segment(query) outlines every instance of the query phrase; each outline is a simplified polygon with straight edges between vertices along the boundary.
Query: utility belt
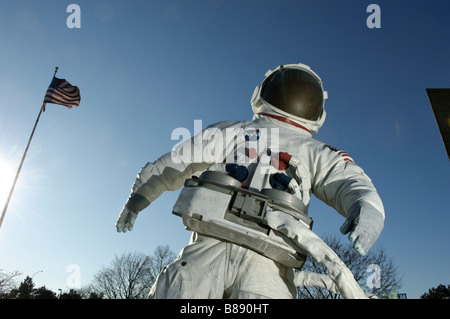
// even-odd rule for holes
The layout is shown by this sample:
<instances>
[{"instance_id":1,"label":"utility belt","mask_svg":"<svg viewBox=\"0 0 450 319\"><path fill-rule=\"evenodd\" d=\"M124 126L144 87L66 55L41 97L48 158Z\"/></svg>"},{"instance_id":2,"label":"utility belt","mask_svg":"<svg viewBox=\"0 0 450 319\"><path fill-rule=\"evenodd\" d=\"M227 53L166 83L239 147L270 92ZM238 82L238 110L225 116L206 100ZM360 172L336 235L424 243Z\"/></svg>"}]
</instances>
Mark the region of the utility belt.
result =
<instances>
[{"instance_id":1,"label":"utility belt","mask_svg":"<svg viewBox=\"0 0 450 319\"><path fill-rule=\"evenodd\" d=\"M241 187L241 182L224 173L213 171L205 171L198 177L186 180L185 184L173 208L173 213L181 217L187 229L209 236L234 243L253 250L286 266L296 268L301 268L306 260L306 252L299 252L295 250L291 239L278 232L273 231L266 223L266 215L271 209L281 211L292 216L309 227L312 228L312 219L305 214L306 209L302 201L295 196L284 191L273 189L263 189L259 192L246 189Z\"/></svg>"}]
</instances>

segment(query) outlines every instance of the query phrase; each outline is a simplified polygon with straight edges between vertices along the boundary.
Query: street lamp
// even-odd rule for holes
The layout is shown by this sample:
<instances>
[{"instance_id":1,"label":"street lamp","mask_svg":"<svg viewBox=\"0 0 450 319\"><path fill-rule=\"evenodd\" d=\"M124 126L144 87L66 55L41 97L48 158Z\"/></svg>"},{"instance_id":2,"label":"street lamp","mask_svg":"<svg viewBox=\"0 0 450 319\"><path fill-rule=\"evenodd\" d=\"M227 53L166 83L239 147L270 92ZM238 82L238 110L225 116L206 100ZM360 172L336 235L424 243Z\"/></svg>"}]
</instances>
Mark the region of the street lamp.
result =
<instances>
[{"instance_id":1,"label":"street lamp","mask_svg":"<svg viewBox=\"0 0 450 319\"><path fill-rule=\"evenodd\" d=\"M43 272L43 270L40 270L36 272L32 275L31 279L32 278L33 279L35 275L41 272Z\"/></svg>"}]
</instances>

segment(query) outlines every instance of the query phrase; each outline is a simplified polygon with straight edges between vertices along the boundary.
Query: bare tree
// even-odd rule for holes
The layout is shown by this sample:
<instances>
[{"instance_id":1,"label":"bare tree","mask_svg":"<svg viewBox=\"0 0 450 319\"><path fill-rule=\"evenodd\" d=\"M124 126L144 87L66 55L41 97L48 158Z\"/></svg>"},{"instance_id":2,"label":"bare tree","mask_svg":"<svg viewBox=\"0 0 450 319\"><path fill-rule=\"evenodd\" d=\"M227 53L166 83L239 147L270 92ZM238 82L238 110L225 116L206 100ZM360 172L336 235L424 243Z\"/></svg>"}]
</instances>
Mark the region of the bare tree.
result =
<instances>
[{"instance_id":1,"label":"bare tree","mask_svg":"<svg viewBox=\"0 0 450 319\"><path fill-rule=\"evenodd\" d=\"M362 257L352 248L352 243L348 242L343 242L338 238L334 236L328 236L323 239L336 253L351 271L355 279L364 290L369 292L380 298L384 295L389 294L394 288L399 289L402 284L402 280L392 259L389 257L384 249L380 247L372 249L366 256ZM318 287L299 287L297 290L297 297L303 299L335 299L342 298L342 296ZM327 274L327 269L309 256L302 270L323 274Z\"/></svg>"},{"instance_id":2,"label":"bare tree","mask_svg":"<svg viewBox=\"0 0 450 319\"><path fill-rule=\"evenodd\" d=\"M150 288L152 277L150 271L150 257L140 253L127 253L120 256L115 256L110 266L108 267L104 267L94 276L93 285L96 292L103 294L105 298L112 299L136 299L143 298L145 294Z\"/></svg>"},{"instance_id":3,"label":"bare tree","mask_svg":"<svg viewBox=\"0 0 450 319\"><path fill-rule=\"evenodd\" d=\"M15 278L21 275L22 274L17 271L9 273L4 273L2 269L0 269L0 298L2 298L8 294L13 288L16 288L17 284L15 280Z\"/></svg>"},{"instance_id":4,"label":"bare tree","mask_svg":"<svg viewBox=\"0 0 450 319\"><path fill-rule=\"evenodd\" d=\"M150 257L151 269L151 273L155 281L159 274L167 265L173 261L176 257L175 252L171 251L168 245L163 246L159 244L154 251L154 255Z\"/></svg>"},{"instance_id":5,"label":"bare tree","mask_svg":"<svg viewBox=\"0 0 450 319\"><path fill-rule=\"evenodd\" d=\"M155 250L154 256L149 256L142 253L126 253L119 256L115 256L109 267L103 267L95 276L89 288L99 296L109 299L139 299L146 298L151 287L160 271L170 262L175 258L175 254L171 251L168 246L158 246Z\"/></svg>"}]
</instances>

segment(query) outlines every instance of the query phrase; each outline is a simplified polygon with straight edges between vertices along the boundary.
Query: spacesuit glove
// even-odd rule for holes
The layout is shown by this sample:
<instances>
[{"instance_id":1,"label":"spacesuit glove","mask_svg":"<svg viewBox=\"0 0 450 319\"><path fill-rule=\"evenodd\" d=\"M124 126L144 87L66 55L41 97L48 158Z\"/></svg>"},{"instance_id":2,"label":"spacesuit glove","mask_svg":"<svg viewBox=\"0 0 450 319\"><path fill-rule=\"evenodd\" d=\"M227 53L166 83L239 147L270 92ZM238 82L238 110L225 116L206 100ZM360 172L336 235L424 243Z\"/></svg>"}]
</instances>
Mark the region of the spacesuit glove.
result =
<instances>
[{"instance_id":1,"label":"spacesuit glove","mask_svg":"<svg viewBox=\"0 0 450 319\"><path fill-rule=\"evenodd\" d=\"M381 213L371 206L364 206L352 209L349 216L340 229L341 233L345 234L349 233L349 240L354 243L353 247L361 256L365 255L377 240L384 226L384 219Z\"/></svg>"},{"instance_id":2,"label":"spacesuit glove","mask_svg":"<svg viewBox=\"0 0 450 319\"><path fill-rule=\"evenodd\" d=\"M117 232L122 232L124 233L133 229L133 226L138 214L129 210L126 206L122 209L122 210L120 215L116 223L116 226Z\"/></svg>"}]
</instances>

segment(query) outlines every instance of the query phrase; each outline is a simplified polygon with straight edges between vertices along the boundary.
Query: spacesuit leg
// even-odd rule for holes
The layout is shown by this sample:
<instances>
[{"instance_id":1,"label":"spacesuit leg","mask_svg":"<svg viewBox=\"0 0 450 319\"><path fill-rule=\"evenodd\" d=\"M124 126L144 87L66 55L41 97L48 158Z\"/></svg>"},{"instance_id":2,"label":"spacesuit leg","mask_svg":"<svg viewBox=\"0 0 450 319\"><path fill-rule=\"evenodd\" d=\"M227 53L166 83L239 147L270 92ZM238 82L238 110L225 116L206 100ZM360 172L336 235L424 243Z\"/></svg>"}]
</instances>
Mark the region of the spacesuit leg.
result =
<instances>
[{"instance_id":1,"label":"spacesuit leg","mask_svg":"<svg viewBox=\"0 0 450 319\"><path fill-rule=\"evenodd\" d=\"M190 243L181 252L177 259L166 267L159 275L148 296L149 299L218 299L223 297L224 290L223 277L225 262L225 243L215 239L193 233Z\"/></svg>"},{"instance_id":2,"label":"spacesuit leg","mask_svg":"<svg viewBox=\"0 0 450 319\"><path fill-rule=\"evenodd\" d=\"M167 266L159 275L148 296L151 299L219 299L223 298L242 299L290 299L295 297L296 289L294 283L294 274L293 270L253 251L235 244L222 241L206 236L193 233L190 244L184 248L176 260Z\"/></svg>"},{"instance_id":3,"label":"spacesuit leg","mask_svg":"<svg viewBox=\"0 0 450 319\"><path fill-rule=\"evenodd\" d=\"M293 281L294 275L293 269L285 266L255 252L244 248L233 245L238 248L241 252L242 263L239 267L240 271L235 278L233 286L228 289L229 294L227 297L231 299L291 299L296 297L296 288Z\"/></svg>"}]
</instances>

